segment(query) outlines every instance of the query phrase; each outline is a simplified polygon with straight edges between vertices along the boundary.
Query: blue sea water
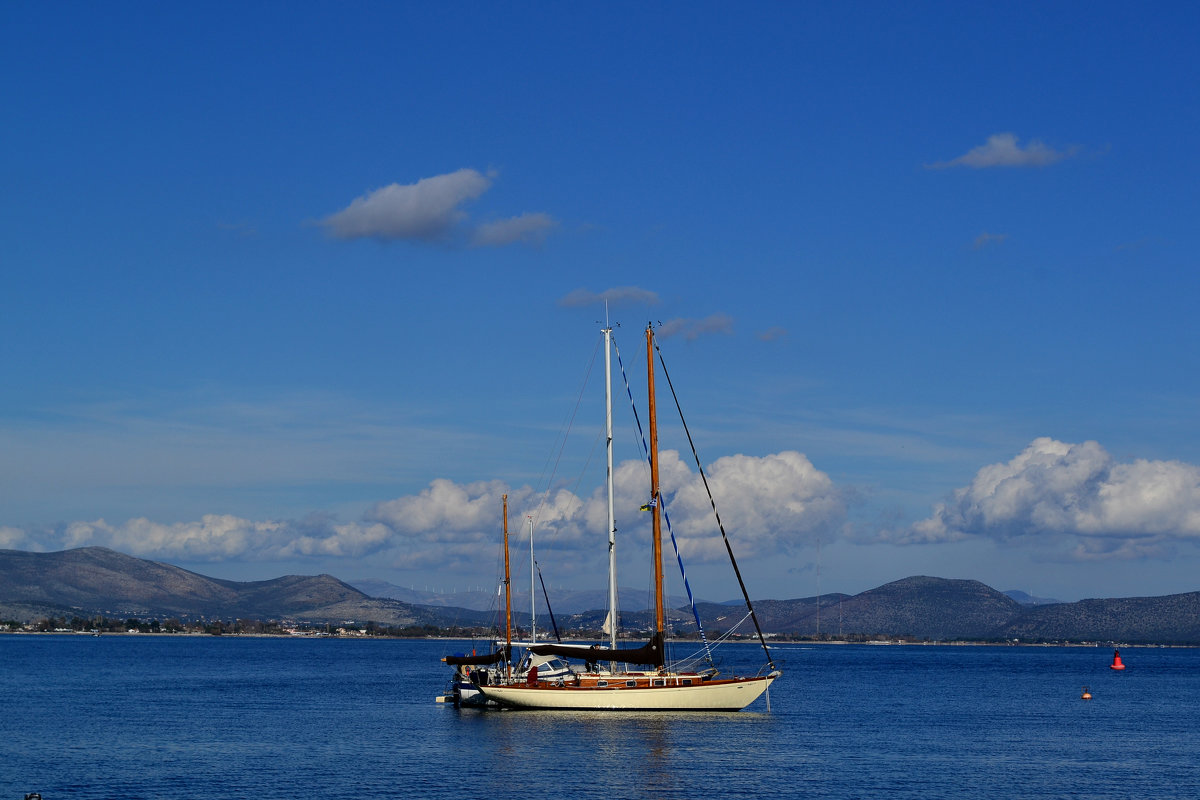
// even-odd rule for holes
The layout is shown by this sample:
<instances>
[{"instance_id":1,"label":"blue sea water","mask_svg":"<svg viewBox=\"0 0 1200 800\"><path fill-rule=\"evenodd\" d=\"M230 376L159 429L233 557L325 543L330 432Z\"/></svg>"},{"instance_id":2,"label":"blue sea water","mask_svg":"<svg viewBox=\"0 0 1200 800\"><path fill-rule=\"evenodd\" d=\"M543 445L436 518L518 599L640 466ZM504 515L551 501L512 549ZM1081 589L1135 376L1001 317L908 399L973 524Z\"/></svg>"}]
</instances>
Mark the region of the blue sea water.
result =
<instances>
[{"instance_id":1,"label":"blue sea water","mask_svg":"<svg viewBox=\"0 0 1200 800\"><path fill-rule=\"evenodd\" d=\"M1123 649L1124 674L1107 669L1113 652L1102 648L781 645L775 652L785 674L770 692L770 714L763 699L737 714L602 714L472 711L434 703L447 678L439 657L471 645L444 641L198 637L0 635L0 800L38 792L45 798L372 798L568 797L573 798L977 798L1200 798L1200 649ZM747 644L725 648L726 667L758 668L762 651ZM1095 699L1079 699L1086 684Z\"/></svg>"}]
</instances>

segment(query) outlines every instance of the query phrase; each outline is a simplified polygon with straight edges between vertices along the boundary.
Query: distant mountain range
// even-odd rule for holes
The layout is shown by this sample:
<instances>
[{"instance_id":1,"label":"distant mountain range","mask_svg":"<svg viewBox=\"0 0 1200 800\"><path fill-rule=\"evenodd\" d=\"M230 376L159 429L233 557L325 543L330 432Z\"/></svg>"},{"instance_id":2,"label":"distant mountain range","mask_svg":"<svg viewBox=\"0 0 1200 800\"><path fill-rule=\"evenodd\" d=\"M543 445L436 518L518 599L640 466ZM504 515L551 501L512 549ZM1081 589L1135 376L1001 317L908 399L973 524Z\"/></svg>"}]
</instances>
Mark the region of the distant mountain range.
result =
<instances>
[{"instance_id":1,"label":"distant mountain range","mask_svg":"<svg viewBox=\"0 0 1200 800\"><path fill-rule=\"evenodd\" d=\"M139 559L103 548L89 547L51 553L0 550L0 618L26 622L51 617L161 618L290 620L300 622L374 622L389 626L483 627L493 623L495 611L405 602L394 598L374 597L331 576L286 576L266 581L242 582L211 578L167 564ZM1200 592L1145 598L1092 599L1071 603L1041 603L1019 592L1002 593L977 581L918 576L896 581L856 595L830 594L800 599L755 601L756 614L765 633L798 635L910 637L921 640L1113 641L1200 644ZM601 610L571 610L594 593L580 593L554 610L560 630L598 630L606 613ZM698 603L698 611L710 636L741 623L745 612L740 604ZM622 611L622 625L627 631L649 628L650 611ZM693 615L687 607L670 610L670 624L687 630ZM529 614L513 613L516 623L525 626ZM539 627L549 626L539 612Z\"/></svg>"},{"instance_id":2,"label":"distant mountain range","mask_svg":"<svg viewBox=\"0 0 1200 800\"><path fill-rule=\"evenodd\" d=\"M1020 590L1005 590L1004 593L1022 605L1040 605L1057 604L1062 601L1054 599L1037 597Z\"/></svg>"},{"instance_id":3,"label":"distant mountain range","mask_svg":"<svg viewBox=\"0 0 1200 800\"><path fill-rule=\"evenodd\" d=\"M406 603L440 607L453 607L487 612L497 607L498 591L469 590L441 592L399 586L385 581L365 579L351 582L356 588L372 597L396 599ZM552 604L551 609L554 613L575 614L595 609L607 607L607 590L570 590L551 588L550 592ZM623 605L629 610L642 610L652 605L652 601L646 602L647 591L638 591L628 587L620 587L618 591ZM512 593L513 608L522 611L530 609L529 593L514 586ZM544 597L540 592L537 596L537 614L547 613ZM669 605L686 605L686 597L674 596L667 599Z\"/></svg>"},{"instance_id":4,"label":"distant mountain range","mask_svg":"<svg viewBox=\"0 0 1200 800\"><path fill-rule=\"evenodd\" d=\"M0 619L31 621L42 618L103 615L110 618L249 619L321 622L372 621L387 625L487 625L491 615L460 609L435 609L387 599L375 599L329 575L287 576L265 581L241 582L211 578L167 564L143 560L97 546L49 553L0 550Z\"/></svg>"}]
</instances>

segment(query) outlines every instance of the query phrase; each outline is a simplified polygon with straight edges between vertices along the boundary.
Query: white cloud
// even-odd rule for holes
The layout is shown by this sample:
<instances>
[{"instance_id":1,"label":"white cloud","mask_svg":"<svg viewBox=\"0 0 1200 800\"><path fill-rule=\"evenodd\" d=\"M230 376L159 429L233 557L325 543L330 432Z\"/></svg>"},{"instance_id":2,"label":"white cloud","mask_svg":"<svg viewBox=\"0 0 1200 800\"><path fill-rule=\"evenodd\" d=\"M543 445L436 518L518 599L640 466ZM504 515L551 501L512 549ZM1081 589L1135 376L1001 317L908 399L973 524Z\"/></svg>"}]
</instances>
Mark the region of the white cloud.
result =
<instances>
[{"instance_id":1,"label":"white cloud","mask_svg":"<svg viewBox=\"0 0 1200 800\"><path fill-rule=\"evenodd\" d=\"M793 450L761 457L735 455L717 459L705 471L724 526L731 538L738 556L750 558L791 551L820 534L832 533L840 528L846 513L844 497L826 474L816 469L804 455ZM703 480L689 468L676 469L671 474L672 481L662 480L664 493L674 490L674 497L668 494L670 514L684 523L677 533L685 556L700 556L704 560L721 560L726 556ZM672 461L679 458L672 452Z\"/></svg>"},{"instance_id":2,"label":"white cloud","mask_svg":"<svg viewBox=\"0 0 1200 800\"><path fill-rule=\"evenodd\" d=\"M398 240L429 242L468 242L477 247L502 246L515 243L540 244L559 223L544 212L528 212L514 217L481 224L472 228L464 207L468 202L477 199L491 188L495 173L483 174L473 169L463 168L451 173L421 179L413 184L392 184L372 191L356 199L347 207L319 221L331 235L340 239L372 238L389 241Z\"/></svg>"},{"instance_id":3,"label":"white cloud","mask_svg":"<svg viewBox=\"0 0 1200 800\"><path fill-rule=\"evenodd\" d=\"M846 511L842 492L803 455L792 450L761 457L738 455L719 458L706 467L707 481L737 557L751 558L795 550L818 535L832 534L841 529ZM668 515L682 553L689 563L724 562L727 556L701 475L673 449L660 452L660 485ZM648 464L640 460L627 460L613 469L618 511L618 526L625 534L644 535L650 524L650 514L636 510L650 499ZM569 521L580 526L581 542L590 531L605 530L607 515L606 496L598 489Z\"/></svg>"},{"instance_id":4,"label":"white cloud","mask_svg":"<svg viewBox=\"0 0 1200 800\"><path fill-rule=\"evenodd\" d=\"M941 169L955 167L965 167L977 169L996 167L1041 167L1050 165L1074 155L1077 148L1072 148L1065 151L1058 151L1037 140L1031 140L1023 149L1018 143L1018 139L1013 133L998 133L990 136L985 144L973 148L963 155L950 160L926 165L929 169Z\"/></svg>"},{"instance_id":5,"label":"white cloud","mask_svg":"<svg viewBox=\"0 0 1200 800\"><path fill-rule=\"evenodd\" d=\"M590 290L580 288L569 293L558 301L558 305L565 307L581 307L607 302L610 306L627 305L655 305L659 303L659 297L655 292L637 287L628 286L624 287L614 287L598 293Z\"/></svg>"},{"instance_id":6,"label":"white cloud","mask_svg":"<svg viewBox=\"0 0 1200 800\"><path fill-rule=\"evenodd\" d=\"M460 208L466 202L477 198L491 187L491 178L471 169L464 168L451 173L421 179L415 184L402 185L394 183L366 194L356 199L346 208L325 218L322 223L334 237L343 239L374 238L389 240L434 240L442 238L467 215Z\"/></svg>"},{"instance_id":7,"label":"white cloud","mask_svg":"<svg viewBox=\"0 0 1200 800\"><path fill-rule=\"evenodd\" d=\"M981 536L1002 540L1033 537L1059 549L1066 548L1078 559L1127 558L1167 554L1172 544L1186 541L1200 542L1200 467L1182 462L1137 460L1118 464L1097 442L1070 444L1039 437L1011 461L983 467L968 486L956 490L946 502L936 505L933 515L892 538L901 542L941 542Z\"/></svg>"},{"instance_id":8,"label":"white cloud","mask_svg":"<svg viewBox=\"0 0 1200 800\"><path fill-rule=\"evenodd\" d=\"M501 481L478 482L462 485L446 479L437 479L418 494L377 504L369 515L369 519L383 522L398 531L411 533L427 531L456 532L473 531L494 524L500 517L501 496L508 490Z\"/></svg>"},{"instance_id":9,"label":"white cloud","mask_svg":"<svg viewBox=\"0 0 1200 800\"><path fill-rule=\"evenodd\" d=\"M546 213L525 213L513 218L482 224L476 228L472 242L477 246L502 246L518 242L529 244L539 244L543 242L550 231L559 224Z\"/></svg>"},{"instance_id":10,"label":"white cloud","mask_svg":"<svg viewBox=\"0 0 1200 800\"><path fill-rule=\"evenodd\" d=\"M6 526L0 526L0 549L19 549L28 546L30 542L29 538L26 532L17 528Z\"/></svg>"},{"instance_id":11,"label":"white cloud","mask_svg":"<svg viewBox=\"0 0 1200 800\"><path fill-rule=\"evenodd\" d=\"M104 546L139 557L186 562L219 562L229 560L271 561L297 556L335 556L358 557L374 551L387 544L395 534L384 526L367 522L340 524L319 515L301 520L255 521L228 515L211 514L190 522L162 523L143 518L134 518L122 524L111 524L103 520L73 522L52 529L24 532L24 538L14 537L15 543L39 550L53 550L92 546Z\"/></svg>"},{"instance_id":12,"label":"white cloud","mask_svg":"<svg viewBox=\"0 0 1200 800\"><path fill-rule=\"evenodd\" d=\"M684 336L688 341L692 341L703 335L712 333L733 334L733 317L723 313L717 313L699 320L684 318L678 318L664 322L658 333L660 338L667 338L678 335Z\"/></svg>"},{"instance_id":13,"label":"white cloud","mask_svg":"<svg viewBox=\"0 0 1200 800\"><path fill-rule=\"evenodd\" d=\"M279 546L273 549L272 556L278 558L301 556L359 557L376 552L391 542L395 533L383 524L358 522L345 524L335 524L297 536L291 536Z\"/></svg>"},{"instance_id":14,"label":"white cloud","mask_svg":"<svg viewBox=\"0 0 1200 800\"><path fill-rule=\"evenodd\" d=\"M503 495L507 493L510 535L517 536L524 528L526 516L533 516L541 540L553 539L558 548L574 548L589 535L605 529L606 512L598 501L598 493L589 498L582 498L565 489L553 490L547 497L527 486L511 488L499 480L461 484L438 478L420 493L376 504L365 516L365 521L383 524L393 532L393 544L402 549L404 565L412 567L438 564L479 563L480 553L492 553L501 539Z\"/></svg>"},{"instance_id":15,"label":"white cloud","mask_svg":"<svg viewBox=\"0 0 1200 800\"><path fill-rule=\"evenodd\" d=\"M288 530L285 522L254 522L231 515L203 515L199 521L164 524L141 518L132 519L120 525L112 525L101 519L93 522L76 522L66 525L61 534L61 546L68 548L95 545L101 545L134 555L190 560L215 561L269 552L285 540Z\"/></svg>"},{"instance_id":16,"label":"white cloud","mask_svg":"<svg viewBox=\"0 0 1200 800\"><path fill-rule=\"evenodd\" d=\"M561 488L545 497L527 486L512 489L499 480L461 484L440 478L416 494L379 503L355 522L342 523L322 514L301 519L254 521L230 515L206 515L196 521L165 524L138 517L121 524L79 521L39 532L0 527L0 545L50 550L98 545L150 559L189 562L255 561L386 556L391 564L409 567L479 567L482 554L494 554L500 539L503 495L508 493L510 533L520 536L526 515L534 517L540 540L553 541L556 550L568 553L592 552L607 526L607 500L602 486L583 497ZM787 451L762 457L738 455L715 460L709 470L709 482L738 557L750 558L795 549L819 533L840 528L845 514L843 498L830 479L799 453ZM660 480L668 511L685 558L695 562L725 559L724 551L699 474L682 461L677 450L661 453ZM618 464L614 473L621 532L644 537L650 517L637 508L649 500L648 467L639 459Z\"/></svg>"}]
</instances>

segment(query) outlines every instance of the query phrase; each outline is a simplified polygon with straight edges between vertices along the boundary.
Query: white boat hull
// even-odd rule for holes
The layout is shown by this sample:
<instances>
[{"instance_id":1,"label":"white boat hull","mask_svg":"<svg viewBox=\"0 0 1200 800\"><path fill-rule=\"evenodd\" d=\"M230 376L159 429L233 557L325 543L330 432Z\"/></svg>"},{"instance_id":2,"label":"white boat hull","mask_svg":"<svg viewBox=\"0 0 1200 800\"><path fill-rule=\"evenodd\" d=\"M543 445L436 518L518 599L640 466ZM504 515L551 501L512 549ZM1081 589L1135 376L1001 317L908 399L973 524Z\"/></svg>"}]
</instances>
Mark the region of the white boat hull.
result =
<instances>
[{"instance_id":1,"label":"white boat hull","mask_svg":"<svg viewBox=\"0 0 1200 800\"><path fill-rule=\"evenodd\" d=\"M460 706L469 707L484 707L488 705L495 705L495 701L489 701L489 699L480 692L478 688L467 682L455 682L453 690L454 702Z\"/></svg>"},{"instance_id":2,"label":"white boat hull","mask_svg":"<svg viewBox=\"0 0 1200 800\"><path fill-rule=\"evenodd\" d=\"M662 711L740 711L761 696L780 673L774 672L767 676L708 681L691 685L674 685L645 687L607 686L602 687L556 686L532 686L518 685L477 687L489 699L507 707L559 710Z\"/></svg>"}]
</instances>

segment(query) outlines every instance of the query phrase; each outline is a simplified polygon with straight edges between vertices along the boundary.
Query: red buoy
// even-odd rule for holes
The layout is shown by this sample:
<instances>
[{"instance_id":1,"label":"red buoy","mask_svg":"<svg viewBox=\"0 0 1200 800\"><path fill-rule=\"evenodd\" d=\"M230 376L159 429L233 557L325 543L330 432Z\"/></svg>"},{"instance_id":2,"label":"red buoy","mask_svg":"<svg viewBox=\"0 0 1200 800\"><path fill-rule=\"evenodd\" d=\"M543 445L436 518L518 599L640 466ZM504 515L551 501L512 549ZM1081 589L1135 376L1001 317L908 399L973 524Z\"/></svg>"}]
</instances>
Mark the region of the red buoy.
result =
<instances>
[{"instance_id":1,"label":"red buoy","mask_svg":"<svg viewBox=\"0 0 1200 800\"><path fill-rule=\"evenodd\" d=\"M1115 650L1112 664L1110 666L1111 669L1116 670L1124 670L1125 666L1122 662L1120 657L1119 650Z\"/></svg>"}]
</instances>

